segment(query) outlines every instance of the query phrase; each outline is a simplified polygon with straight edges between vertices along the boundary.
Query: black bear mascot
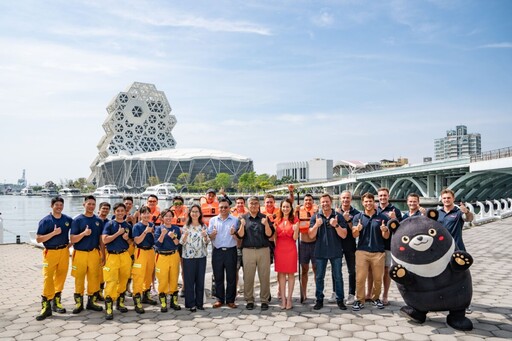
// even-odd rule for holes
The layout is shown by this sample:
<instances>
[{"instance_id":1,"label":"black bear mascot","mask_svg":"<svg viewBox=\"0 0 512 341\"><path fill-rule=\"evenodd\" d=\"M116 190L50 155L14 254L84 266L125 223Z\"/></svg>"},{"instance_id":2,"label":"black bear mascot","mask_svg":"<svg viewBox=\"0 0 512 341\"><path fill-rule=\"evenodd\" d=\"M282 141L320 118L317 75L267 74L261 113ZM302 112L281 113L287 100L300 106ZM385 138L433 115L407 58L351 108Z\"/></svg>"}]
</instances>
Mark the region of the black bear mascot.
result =
<instances>
[{"instance_id":1,"label":"black bear mascot","mask_svg":"<svg viewBox=\"0 0 512 341\"><path fill-rule=\"evenodd\" d=\"M472 330L473 324L465 315L465 310L470 305L472 297L472 281L469 269L473 262L471 255L464 251L456 250L456 243L448 231L441 223L437 222L438 212L430 209L425 216L413 216L401 222L390 220L387 225L393 233L391 243L391 250L393 262L389 272L390 276L395 282L406 304L400 310L401 314L419 324L425 322L427 313L431 311L449 311L447 318L447 324L455 329L465 331Z\"/></svg>"}]
</instances>

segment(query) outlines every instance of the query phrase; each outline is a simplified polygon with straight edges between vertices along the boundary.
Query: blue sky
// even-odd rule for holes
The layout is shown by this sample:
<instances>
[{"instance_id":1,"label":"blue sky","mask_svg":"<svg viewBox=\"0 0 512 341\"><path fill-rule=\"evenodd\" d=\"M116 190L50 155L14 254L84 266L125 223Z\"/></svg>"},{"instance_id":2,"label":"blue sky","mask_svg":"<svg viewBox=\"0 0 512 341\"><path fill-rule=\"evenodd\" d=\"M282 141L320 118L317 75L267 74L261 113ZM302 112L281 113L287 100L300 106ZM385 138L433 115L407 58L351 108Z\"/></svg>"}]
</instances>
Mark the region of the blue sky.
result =
<instances>
[{"instance_id":1,"label":"blue sky","mask_svg":"<svg viewBox=\"0 0 512 341\"><path fill-rule=\"evenodd\" d=\"M90 165L97 153L96 146L103 133L101 126L106 117L106 106L114 96L135 81L152 83L166 94L178 122L173 132L178 148L201 147L223 150L251 157L258 173L275 173L277 162L322 158L369 161L406 157L414 164L434 154L434 139L445 136L447 130L464 123L470 132L481 132L483 151L512 146L512 2L504 0L360 1L77 1L20 1L0 2L0 103L0 149L1 161L0 181L14 182L25 168L30 184L89 176Z\"/></svg>"}]
</instances>

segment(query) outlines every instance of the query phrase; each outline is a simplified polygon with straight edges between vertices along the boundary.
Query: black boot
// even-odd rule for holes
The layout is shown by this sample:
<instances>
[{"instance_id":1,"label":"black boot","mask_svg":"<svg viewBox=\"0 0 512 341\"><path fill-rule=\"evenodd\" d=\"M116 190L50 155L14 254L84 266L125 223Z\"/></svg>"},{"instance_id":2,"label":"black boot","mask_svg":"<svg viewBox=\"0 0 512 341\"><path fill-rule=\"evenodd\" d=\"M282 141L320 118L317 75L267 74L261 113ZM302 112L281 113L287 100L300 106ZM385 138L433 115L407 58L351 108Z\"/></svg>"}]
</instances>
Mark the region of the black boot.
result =
<instances>
[{"instance_id":1,"label":"black boot","mask_svg":"<svg viewBox=\"0 0 512 341\"><path fill-rule=\"evenodd\" d=\"M160 293L159 296L159 300L161 304L161 312L166 312L168 311L167 304L167 298L165 293Z\"/></svg>"},{"instance_id":2,"label":"black boot","mask_svg":"<svg viewBox=\"0 0 512 341\"><path fill-rule=\"evenodd\" d=\"M42 308L40 314L41 315L36 316L36 320L39 321L41 321L48 317L52 315L52 310L51 305L50 303L45 296L42 296L42 300L41 302Z\"/></svg>"},{"instance_id":3,"label":"black boot","mask_svg":"<svg viewBox=\"0 0 512 341\"><path fill-rule=\"evenodd\" d=\"M151 298L150 290L143 291L142 298L141 302L145 304L156 305L157 303L156 301Z\"/></svg>"},{"instance_id":4,"label":"black boot","mask_svg":"<svg viewBox=\"0 0 512 341\"><path fill-rule=\"evenodd\" d=\"M400 314L405 317L408 318L413 321L420 324L424 323L426 319L426 314L425 312L421 312L407 305L400 308Z\"/></svg>"},{"instance_id":5,"label":"black boot","mask_svg":"<svg viewBox=\"0 0 512 341\"><path fill-rule=\"evenodd\" d=\"M469 331L473 329L473 325L471 321L471 320L466 317L465 316L465 310L458 310L456 311L450 311L447 317L447 324L453 328L458 330L465 331Z\"/></svg>"},{"instance_id":6,"label":"black boot","mask_svg":"<svg viewBox=\"0 0 512 341\"><path fill-rule=\"evenodd\" d=\"M143 308L141 300L141 296L140 293L138 293L134 295L133 296L135 311L139 314L141 314L145 313L145 312Z\"/></svg>"},{"instance_id":7,"label":"black boot","mask_svg":"<svg viewBox=\"0 0 512 341\"><path fill-rule=\"evenodd\" d=\"M96 293L92 295L88 295L88 299L86 307L87 310L100 311L104 310L103 309L101 306L96 304L96 303L97 298Z\"/></svg>"},{"instance_id":8,"label":"black boot","mask_svg":"<svg viewBox=\"0 0 512 341\"><path fill-rule=\"evenodd\" d=\"M181 310L181 306L178 303L178 291L177 291L170 295L170 305L172 309L177 310Z\"/></svg>"},{"instance_id":9,"label":"black boot","mask_svg":"<svg viewBox=\"0 0 512 341\"><path fill-rule=\"evenodd\" d=\"M117 298L116 305L116 309L120 311L121 313L125 313L129 311L125 305L125 296L126 295L122 294Z\"/></svg>"},{"instance_id":10,"label":"black boot","mask_svg":"<svg viewBox=\"0 0 512 341\"><path fill-rule=\"evenodd\" d=\"M55 312L62 313L60 314L66 313L66 309L62 306L61 301L61 292L57 292L54 297L52 301L52 310Z\"/></svg>"},{"instance_id":11,"label":"black boot","mask_svg":"<svg viewBox=\"0 0 512 341\"><path fill-rule=\"evenodd\" d=\"M111 297L107 296L105 299L106 321L107 320L112 320L113 318L113 301Z\"/></svg>"},{"instance_id":12,"label":"black boot","mask_svg":"<svg viewBox=\"0 0 512 341\"><path fill-rule=\"evenodd\" d=\"M100 286L100 290L95 293L96 297L96 301L105 301L105 299L103 295L104 287L104 283L101 283Z\"/></svg>"},{"instance_id":13,"label":"black boot","mask_svg":"<svg viewBox=\"0 0 512 341\"><path fill-rule=\"evenodd\" d=\"M75 293L74 295L75 307L72 312L73 314L77 314L84 310L83 301L83 296L80 294Z\"/></svg>"}]
</instances>

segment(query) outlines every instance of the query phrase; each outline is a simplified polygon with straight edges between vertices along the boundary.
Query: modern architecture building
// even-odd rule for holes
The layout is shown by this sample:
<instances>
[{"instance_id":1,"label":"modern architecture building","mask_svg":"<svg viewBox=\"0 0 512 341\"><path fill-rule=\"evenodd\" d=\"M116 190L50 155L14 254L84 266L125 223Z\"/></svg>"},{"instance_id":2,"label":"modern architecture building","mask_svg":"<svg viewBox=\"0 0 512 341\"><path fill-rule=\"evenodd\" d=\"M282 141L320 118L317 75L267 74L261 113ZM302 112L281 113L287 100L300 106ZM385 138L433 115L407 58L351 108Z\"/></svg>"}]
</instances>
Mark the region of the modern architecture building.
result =
<instances>
[{"instance_id":1,"label":"modern architecture building","mask_svg":"<svg viewBox=\"0 0 512 341\"><path fill-rule=\"evenodd\" d=\"M277 164L277 179L279 180L285 177L291 177L295 181L301 182L314 181L319 181L332 179L333 175L333 160L329 160L318 158L308 161L286 162Z\"/></svg>"},{"instance_id":2,"label":"modern architecture building","mask_svg":"<svg viewBox=\"0 0 512 341\"><path fill-rule=\"evenodd\" d=\"M107 117L103 124L105 134L97 145L99 152L91 166L91 174L88 180L98 186L103 186L109 184L115 184L119 190L141 191L148 186L148 179L155 176L162 182L176 182L178 176L182 173L188 173L189 179L193 180L197 174L202 173L209 179L214 178L217 173L224 172L237 178L242 174L253 170L253 161L246 157L225 152L205 149L176 149L176 141L172 135L172 131L178 120L171 113L171 108L163 91L158 91L153 84L134 82L125 92L121 92L113 98L107 107Z\"/></svg>"},{"instance_id":3,"label":"modern architecture building","mask_svg":"<svg viewBox=\"0 0 512 341\"><path fill-rule=\"evenodd\" d=\"M435 159L440 160L458 158L465 156L473 156L481 154L481 135L478 133L467 133L467 127L464 125L458 125L455 130L448 130L446 133L446 137L435 139Z\"/></svg>"}]
</instances>

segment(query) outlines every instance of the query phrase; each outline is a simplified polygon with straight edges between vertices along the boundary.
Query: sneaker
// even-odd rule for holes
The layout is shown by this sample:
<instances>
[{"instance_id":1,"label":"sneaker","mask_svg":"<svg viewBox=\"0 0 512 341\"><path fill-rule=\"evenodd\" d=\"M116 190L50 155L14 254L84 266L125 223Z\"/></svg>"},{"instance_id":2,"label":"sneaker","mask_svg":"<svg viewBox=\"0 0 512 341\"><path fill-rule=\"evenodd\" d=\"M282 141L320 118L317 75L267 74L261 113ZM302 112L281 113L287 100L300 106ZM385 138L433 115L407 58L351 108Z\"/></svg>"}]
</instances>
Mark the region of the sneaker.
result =
<instances>
[{"instance_id":1,"label":"sneaker","mask_svg":"<svg viewBox=\"0 0 512 341\"><path fill-rule=\"evenodd\" d=\"M353 311L359 311L364 308L364 304L360 301L358 301L358 300L354 302L352 308Z\"/></svg>"},{"instance_id":2,"label":"sneaker","mask_svg":"<svg viewBox=\"0 0 512 341\"><path fill-rule=\"evenodd\" d=\"M343 310L347 310L347 308L343 301L344 300L341 300L337 302L337 306L338 304L339 309Z\"/></svg>"},{"instance_id":3,"label":"sneaker","mask_svg":"<svg viewBox=\"0 0 512 341\"><path fill-rule=\"evenodd\" d=\"M345 302L346 305L352 305L355 301L355 296L351 294L349 294Z\"/></svg>"},{"instance_id":4,"label":"sneaker","mask_svg":"<svg viewBox=\"0 0 512 341\"><path fill-rule=\"evenodd\" d=\"M331 296L328 300L329 303L333 303L337 302L336 296L337 295L333 292Z\"/></svg>"},{"instance_id":5,"label":"sneaker","mask_svg":"<svg viewBox=\"0 0 512 341\"><path fill-rule=\"evenodd\" d=\"M473 311L471 306L468 306L466 309L465 313L467 314L471 314Z\"/></svg>"},{"instance_id":6,"label":"sneaker","mask_svg":"<svg viewBox=\"0 0 512 341\"><path fill-rule=\"evenodd\" d=\"M323 308L323 302L321 301L316 301L316 302L313 308L315 310L319 310Z\"/></svg>"},{"instance_id":7,"label":"sneaker","mask_svg":"<svg viewBox=\"0 0 512 341\"><path fill-rule=\"evenodd\" d=\"M268 310L269 309L269 305L266 303L261 303L261 310L264 311Z\"/></svg>"},{"instance_id":8,"label":"sneaker","mask_svg":"<svg viewBox=\"0 0 512 341\"><path fill-rule=\"evenodd\" d=\"M375 299L377 300L372 301L373 306L377 308L378 309L384 309L384 305L380 299Z\"/></svg>"}]
</instances>

